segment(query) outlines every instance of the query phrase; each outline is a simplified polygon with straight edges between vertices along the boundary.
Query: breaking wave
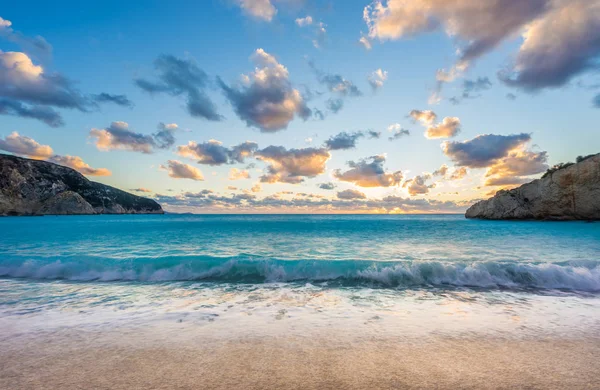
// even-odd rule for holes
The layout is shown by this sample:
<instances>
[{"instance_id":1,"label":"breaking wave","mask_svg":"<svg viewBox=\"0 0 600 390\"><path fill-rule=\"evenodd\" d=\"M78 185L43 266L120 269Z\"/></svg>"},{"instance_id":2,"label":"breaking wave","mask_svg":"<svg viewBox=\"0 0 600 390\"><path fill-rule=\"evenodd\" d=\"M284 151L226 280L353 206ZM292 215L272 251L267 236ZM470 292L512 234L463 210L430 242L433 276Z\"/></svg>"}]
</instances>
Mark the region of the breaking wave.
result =
<instances>
[{"instance_id":1,"label":"breaking wave","mask_svg":"<svg viewBox=\"0 0 600 390\"><path fill-rule=\"evenodd\" d=\"M571 263L539 263L483 262L460 263L452 262L380 262L353 260L342 261L310 260L295 261L272 259L193 257L177 257L122 259L103 259L92 257L81 259L50 259L19 261L0 261L0 277L26 278L46 280L99 281L103 282L118 281L158 282L181 281L205 281L235 283L326 282L332 285L406 288L439 287L459 287L521 289L560 289L573 291L600 292L600 262L595 261Z\"/></svg>"}]
</instances>

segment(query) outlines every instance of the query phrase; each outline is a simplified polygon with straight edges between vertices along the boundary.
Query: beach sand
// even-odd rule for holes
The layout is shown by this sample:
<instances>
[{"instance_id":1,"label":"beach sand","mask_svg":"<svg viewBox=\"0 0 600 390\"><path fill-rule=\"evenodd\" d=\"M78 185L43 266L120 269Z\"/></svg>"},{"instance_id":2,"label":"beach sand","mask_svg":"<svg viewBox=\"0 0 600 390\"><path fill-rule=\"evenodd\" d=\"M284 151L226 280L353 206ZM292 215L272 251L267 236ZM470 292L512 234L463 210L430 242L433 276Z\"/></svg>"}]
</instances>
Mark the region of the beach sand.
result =
<instances>
[{"instance_id":1,"label":"beach sand","mask_svg":"<svg viewBox=\"0 0 600 390\"><path fill-rule=\"evenodd\" d=\"M206 335L167 339L151 329L119 332L70 330L25 335L3 341L0 353L0 386L4 389L400 389L408 388L471 389L527 388L534 389L594 389L600 382L600 339L593 337L570 339L539 338L531 339L432 336L423 340L379 337L363 339L336 334L335 330L317 335L297 336L212 338Z\"/></svg>"}]
</instances>

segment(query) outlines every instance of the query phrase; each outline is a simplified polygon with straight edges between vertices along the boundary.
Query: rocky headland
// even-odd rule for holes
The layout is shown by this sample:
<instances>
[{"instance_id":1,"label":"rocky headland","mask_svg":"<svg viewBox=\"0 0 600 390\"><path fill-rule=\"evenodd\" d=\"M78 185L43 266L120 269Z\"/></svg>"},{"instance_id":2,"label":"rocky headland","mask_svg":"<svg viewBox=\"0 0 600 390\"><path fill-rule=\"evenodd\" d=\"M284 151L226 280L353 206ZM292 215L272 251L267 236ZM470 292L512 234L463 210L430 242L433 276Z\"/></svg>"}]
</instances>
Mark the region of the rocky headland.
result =
<instances>
[{"instance_id":1,"label":"rocky headland","mask_svg":"<svg viewBox=\"0 0 600 390\"><path fill-rule=\"evenodd\" d=\"M109 186L91 181L78 172L70 168L44 161L34 160L8 155L0 154L0 216L47 215L117 214L164 214L161 206L153 200L137 196Z\"/></svg>"},{"instance_id":2,"label":"rocky headland","mask_svg":"<svg viewBox=\"0 0 600 390\"><path fill-rule=\"evenodd\" d=\"M479 202L470 207L466 212L466 218L490 219L496 220L507 219L564 220L600 220L600 153L582 158L578 158L578 163L561 164L551 169L541 178L511 190L502 190L497 192L494 197Z\"/></svg>"}]
</instances>

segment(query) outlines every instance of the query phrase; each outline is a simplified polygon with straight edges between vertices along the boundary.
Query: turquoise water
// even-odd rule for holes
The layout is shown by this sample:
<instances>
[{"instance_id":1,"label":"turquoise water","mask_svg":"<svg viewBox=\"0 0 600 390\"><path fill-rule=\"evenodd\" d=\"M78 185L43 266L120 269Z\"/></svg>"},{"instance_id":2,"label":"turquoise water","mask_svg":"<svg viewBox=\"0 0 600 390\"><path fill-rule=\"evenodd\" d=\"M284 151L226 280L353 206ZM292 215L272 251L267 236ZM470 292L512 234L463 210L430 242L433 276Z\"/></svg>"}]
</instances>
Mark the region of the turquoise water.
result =
<instances>
[{"instance_id":1,"label":"turquoise water","mask_svg":"<svg viewBox=\"0 0 600 390\"><path fill-rule=\"evenodd\" d=\"M97 216L0 218L0 277L12 278L98 282L130 281L143 282L196 281L240 283L309 282L333 285L393 288L468 287L499 289L558 289L591 292L600 291L600 223L571 222L567 223L490 221L467 220L458 215L414 216L323 216L171 215L132 215L128 216Z\"/></svg>"},{"instance_id":2,"label":"turquoise water","mask_svg":"<svg viewBox=\"0 0 600 390\"><path fill-rule=\"evenodd\" d=\"M523 337L558 334L562 337L600 334L600 223L512 222L473 221L459 216L254 216L146 215L0 218L0 342L50 331L54 340L63 328L97 330L154 327L162 339L220 335L227 338L298 334L300 338L321 331L364 337L486 333L501 337L508 335Z\"/></svg>"}]
</instances>

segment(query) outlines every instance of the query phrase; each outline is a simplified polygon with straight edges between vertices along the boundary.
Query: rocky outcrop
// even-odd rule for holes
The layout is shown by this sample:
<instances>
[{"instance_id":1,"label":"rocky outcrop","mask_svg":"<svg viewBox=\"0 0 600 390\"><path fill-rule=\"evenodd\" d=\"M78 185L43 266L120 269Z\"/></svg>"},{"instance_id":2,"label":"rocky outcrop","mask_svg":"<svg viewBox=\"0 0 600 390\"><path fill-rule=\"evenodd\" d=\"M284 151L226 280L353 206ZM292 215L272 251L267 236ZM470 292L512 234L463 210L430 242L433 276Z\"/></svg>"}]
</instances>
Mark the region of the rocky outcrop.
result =
<instances>
[{"instance_id":1,"label":"rocky outcrop","mask_svg":"<svg viewBox=\"0 0 600 390\"><path fill-rule=\"evenodd\" d=\"M70 168L47 162L0 154L0 215L61 215L84 214L145 214L149 213L160 214L164 213L161 206L153 200L133 195L121 190L102 184L90 181L78 172Z\"/></svg>"},{"instance_id":2,"label":"rocky outcrop","mask_svg":"<svg viewBox=\"0 0 600 390\"><path fill-rule=\"evenodd\" d=\"M469 218L492 219L533 219L556 220L600 220L600 154L595 154L578 163L567 166L549 173L542 178L515 189L498 191L495 196L490 199L478 202L467 210L465 216Z\"/></svg>"}]
</instances>

